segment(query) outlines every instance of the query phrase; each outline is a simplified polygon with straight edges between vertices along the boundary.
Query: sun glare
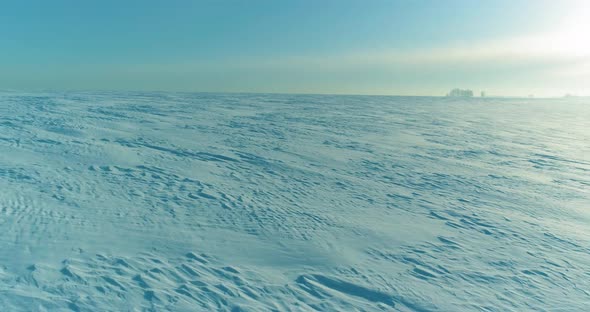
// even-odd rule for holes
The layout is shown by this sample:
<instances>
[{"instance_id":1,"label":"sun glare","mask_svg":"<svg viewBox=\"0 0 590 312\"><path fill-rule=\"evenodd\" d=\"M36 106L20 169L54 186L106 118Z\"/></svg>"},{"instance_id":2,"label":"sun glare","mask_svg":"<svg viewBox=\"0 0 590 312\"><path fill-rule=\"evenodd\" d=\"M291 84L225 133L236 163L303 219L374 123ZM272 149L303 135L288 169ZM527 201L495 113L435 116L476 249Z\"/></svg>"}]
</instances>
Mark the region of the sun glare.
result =
<instances>
[{"instance_id":1,"label":"sun glare","mask_svg":"<svg viewBox=\"0 0 590 312\"><path fill-rule=\"evenodd\" d=\"M567 16L561 29L556 33L553 39L545 44L553 46L564 52L569 56L582 57L590 56L590 40L588 40L588 35L590 32L590 2L583 1L579 3L573 8L571 13Z\"/></svg>"}]
</instances>

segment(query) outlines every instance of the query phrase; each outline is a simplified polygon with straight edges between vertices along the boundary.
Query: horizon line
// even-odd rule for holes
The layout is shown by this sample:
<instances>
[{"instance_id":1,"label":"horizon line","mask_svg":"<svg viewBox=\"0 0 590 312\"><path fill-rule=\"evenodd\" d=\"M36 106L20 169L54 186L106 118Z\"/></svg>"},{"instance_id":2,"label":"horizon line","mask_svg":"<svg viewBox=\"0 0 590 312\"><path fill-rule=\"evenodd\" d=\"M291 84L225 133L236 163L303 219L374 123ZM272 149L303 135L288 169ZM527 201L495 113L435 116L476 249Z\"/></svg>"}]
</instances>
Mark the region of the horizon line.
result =
<instances>
[{"instance_id":1,"label":"horizon line","mask_svg":"<svg viewBox=\"0 0 590 312\"><path fill-rule=\"evenodd\" d=\"M578 98L590 98L590 95L577 95L567 94L560 96L533 96L511 95L492 95L464 97L459 96L437 95L403 94L381 94L359 93L338 93L294 92L273 92L251 91L198 91L194 90L190 91L170 90L143 90L103 89L73 89L69 90L59 89L41 89L29 90L7 89L0 89L0 93L7 93L11 92L18 93L41 93L45 92L64 93L126 93L175 93L196 94L200 93L205 94L245 94L292 95L306 95L315 96L319 95L328 96L364 96L387 97L429 97L444 98L467 99L499 99L497 98L507 99L511 98L518 99L555 99Z\"/></svg>"}]
</instances>

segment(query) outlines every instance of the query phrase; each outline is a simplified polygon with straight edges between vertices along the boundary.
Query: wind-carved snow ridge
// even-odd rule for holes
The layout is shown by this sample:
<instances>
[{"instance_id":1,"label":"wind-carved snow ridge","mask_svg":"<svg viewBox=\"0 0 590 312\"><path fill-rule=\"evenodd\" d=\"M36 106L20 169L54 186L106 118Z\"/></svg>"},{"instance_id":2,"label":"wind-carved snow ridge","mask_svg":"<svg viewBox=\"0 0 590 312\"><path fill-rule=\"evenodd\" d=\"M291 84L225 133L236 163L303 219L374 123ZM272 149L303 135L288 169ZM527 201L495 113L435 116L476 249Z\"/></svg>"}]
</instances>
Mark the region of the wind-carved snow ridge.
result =
<instances>
[{"instance_id":1,"label":"wind-carved snow ridge","mask_svg":"<svg viewBox=\"0 0 590 312\"><path fill-rule=\"evenodd\" d=\"M82 311L119 309L160 311L165 310L184 311L225 309L235 311L258 310L288 310L347 309L380 307L384 309L395 306L394 298L387 294L356 284L318 274L300 276L297 280L286 284L271 284L254 272L230 266L224 266L207 256L190 252L183 257L171 259L163 259L154 254L142 254L131 258L97 255L90 259L66 259L58 266L32 265L27 268L28 272L11 281L5 297L11 296L24 301L15 302L6 299L5 308L42 307L49 310L65 308L76 311Z\"/></svg>"},{"instance_id":2,"label":"wind-carved snow ridge","mask_svg":"<svg viewBox=\"0 0 590 312\"><path fill-rule=\"evenodd\" d=\"M567 311L585 311L590 304L590 241L586 233L590 232L590 134L587 130L590 108L583 99L551 100L293 95L149 93L0 93L0 288L0 311Z\"/></svg>"}]
</instances>

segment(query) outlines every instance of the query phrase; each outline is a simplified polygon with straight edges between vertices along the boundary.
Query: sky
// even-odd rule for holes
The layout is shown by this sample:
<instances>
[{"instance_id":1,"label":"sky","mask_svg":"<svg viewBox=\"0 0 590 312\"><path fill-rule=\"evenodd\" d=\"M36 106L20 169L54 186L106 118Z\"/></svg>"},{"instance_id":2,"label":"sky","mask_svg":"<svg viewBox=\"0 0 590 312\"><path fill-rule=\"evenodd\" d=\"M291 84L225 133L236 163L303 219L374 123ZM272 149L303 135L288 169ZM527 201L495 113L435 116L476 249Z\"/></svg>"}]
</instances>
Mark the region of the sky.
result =
<instances>
[{"instance_id":1,"label":"sky","mask_svg":"<svg viewBox=\"0 0 590 312\"><path fill-rule=\"evenodd\" d=\"M108 90L357 94L442 95L456 87L502 96L561 96L565 94L590 95L590 1L516 0L292 0L243 0L191 1L173 0L113 1L65 0L13 1L0 2L0 90Z\"/></svg>"}]
</instances>

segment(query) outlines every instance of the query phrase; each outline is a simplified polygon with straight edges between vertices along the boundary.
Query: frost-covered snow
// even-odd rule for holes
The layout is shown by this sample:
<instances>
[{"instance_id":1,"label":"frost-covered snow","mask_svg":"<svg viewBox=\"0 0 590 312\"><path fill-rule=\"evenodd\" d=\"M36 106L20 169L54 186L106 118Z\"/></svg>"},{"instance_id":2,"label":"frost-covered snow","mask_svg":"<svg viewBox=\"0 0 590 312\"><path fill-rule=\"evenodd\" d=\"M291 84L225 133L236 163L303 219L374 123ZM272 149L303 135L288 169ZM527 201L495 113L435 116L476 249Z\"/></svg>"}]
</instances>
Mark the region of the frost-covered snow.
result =
<instances>
[{"instance_id":1,"label":"frost-covered snow","mask_svg":"<svg viewBox=\"0 0 590 312\"><path fill-rule=\"evenodd\" d=\"M276 310L509 311L587 311L590 306L590 102L581 100L469 99L397 97L143 93L44 93L28 94L4 92L0 98L0 311L261 311Z\"/></svg>"}]
</instances>

